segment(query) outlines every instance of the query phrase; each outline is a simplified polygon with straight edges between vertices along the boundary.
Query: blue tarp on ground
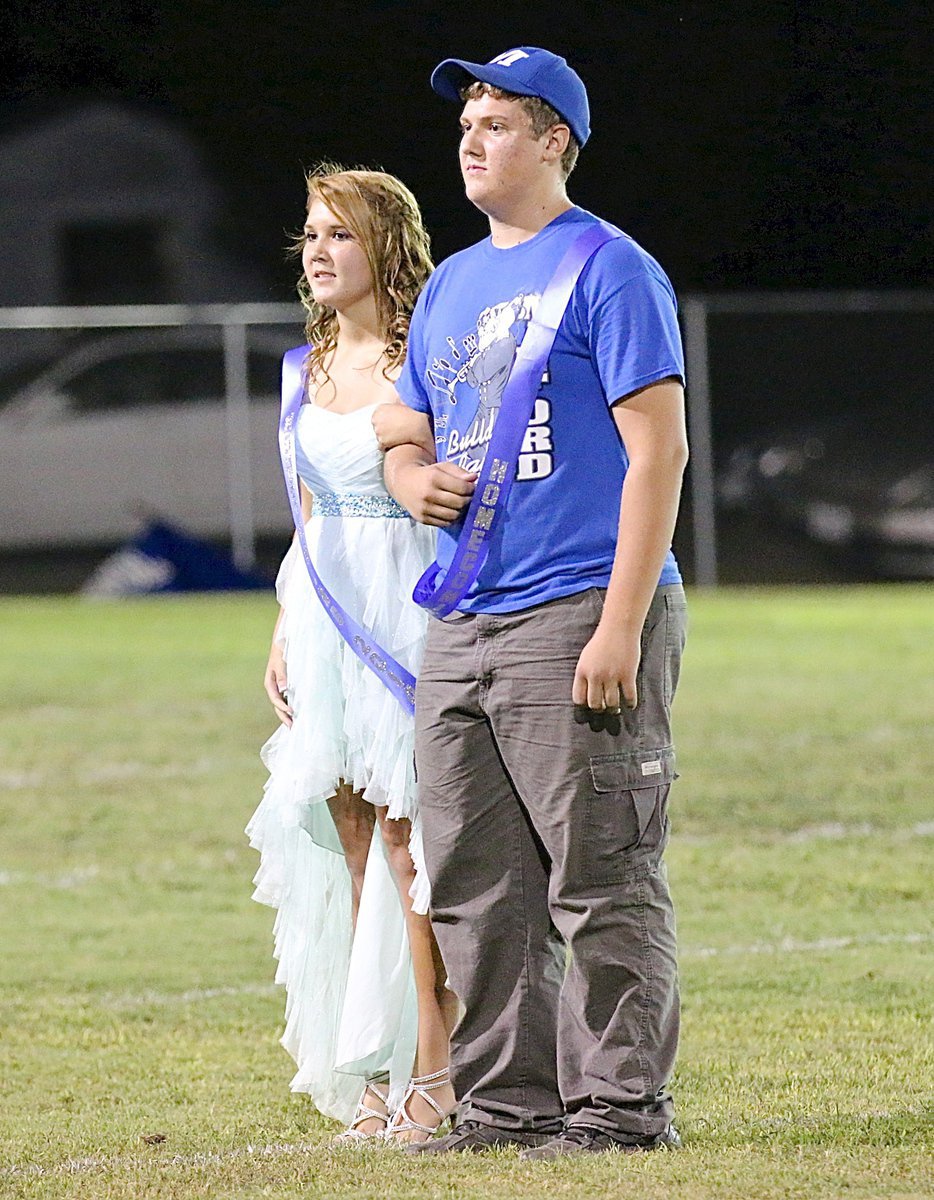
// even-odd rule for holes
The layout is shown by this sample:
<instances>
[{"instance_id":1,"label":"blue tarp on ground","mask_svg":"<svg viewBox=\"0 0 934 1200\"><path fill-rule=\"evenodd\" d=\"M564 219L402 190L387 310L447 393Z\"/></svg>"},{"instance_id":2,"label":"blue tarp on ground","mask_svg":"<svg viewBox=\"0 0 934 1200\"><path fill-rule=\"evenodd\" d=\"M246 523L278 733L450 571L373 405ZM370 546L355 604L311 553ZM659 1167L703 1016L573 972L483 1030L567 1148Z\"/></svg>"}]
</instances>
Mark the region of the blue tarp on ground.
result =
<instances>
[{"instance_id":1,"label":"blue tarp on ground","mask_svg":"<svg viewBox=\"0 0 934 1200\"><path fill-rule=\"evenodd\" d=\"M83 594L93 596L112 596L163 593L269 589L273 582L258 572L239 569L229 556L207 542L191 535L165 521L156 519L150 521L140 533L100 564L81 589Z\"/></svg>"}]
</instances>

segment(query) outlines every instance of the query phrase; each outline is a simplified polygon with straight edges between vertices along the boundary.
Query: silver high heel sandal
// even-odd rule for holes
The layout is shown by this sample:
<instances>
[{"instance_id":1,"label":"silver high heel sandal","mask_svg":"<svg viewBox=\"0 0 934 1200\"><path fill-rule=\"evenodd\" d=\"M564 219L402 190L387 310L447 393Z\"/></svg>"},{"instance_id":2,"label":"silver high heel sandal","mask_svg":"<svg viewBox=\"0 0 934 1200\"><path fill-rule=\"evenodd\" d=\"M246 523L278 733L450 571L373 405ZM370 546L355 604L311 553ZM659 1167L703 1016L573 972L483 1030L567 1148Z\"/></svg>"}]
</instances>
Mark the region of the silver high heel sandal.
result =
<instances>
[{"instance_id":1,"label":"silver high heel sandal","mask_svg":"<svg viewBox=\"0 0 934 1200\"><path fill-rule=\"evenodd\" d=\"M332 1139L332 1146L344 1145L384 1137L390 1120L388 1109L389 1094L388 1087L388 1076L381 1075L373 1079L366 1080L364 1088L351 1121L347 1128ZM371 1133L361 1131L358 1126L368 1120L379 1120L385 1128ZM365 1103L368 1092L374 1095L384 1104L386 1112L379 1112Z\"/></svg>"},{"instance_id":2,"label":"silver high heel sandal","mask_svg":"<svg viewBox=\"0 0 934 1200\"><path fill-rule=\"evenodd\" d=\"M395 1140L396 1135L413 1131L417 1131L430 1137L436 1133L451 1116L456 1108L456 1103L448 1110L444 1110L430 1093L451 1083L447 1067L436 1072L411 1079L401 1103L388 1122L382 1137L389 1141ZM407 1107L409 1100L417 1094L438 1114L438 1123L433 1127L415 1121L411 1116Z\"/></svg>"}]
</instances>

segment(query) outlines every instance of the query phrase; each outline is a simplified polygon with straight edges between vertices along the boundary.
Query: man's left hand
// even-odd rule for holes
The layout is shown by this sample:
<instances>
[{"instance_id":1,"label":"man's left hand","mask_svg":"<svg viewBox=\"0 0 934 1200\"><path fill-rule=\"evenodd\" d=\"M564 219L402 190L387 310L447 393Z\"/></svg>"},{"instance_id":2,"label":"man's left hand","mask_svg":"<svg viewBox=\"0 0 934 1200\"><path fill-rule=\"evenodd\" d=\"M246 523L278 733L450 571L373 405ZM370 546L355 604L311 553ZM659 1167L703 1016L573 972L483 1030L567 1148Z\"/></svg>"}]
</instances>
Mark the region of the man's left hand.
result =
<instances>
[{"instance_id":1,"label":"man's left hand","mask_svg":"<svg viewBox=\"0 0 934 1200\"><path fill-rule=\"evenodd\" d=\"M599 626L581 653L576 669L572 692L573 703L595 711L619 712L623 704L634 709L638 701L636 681L641 651L639 633L629 636Z\"/></svg>"}]
</instances>

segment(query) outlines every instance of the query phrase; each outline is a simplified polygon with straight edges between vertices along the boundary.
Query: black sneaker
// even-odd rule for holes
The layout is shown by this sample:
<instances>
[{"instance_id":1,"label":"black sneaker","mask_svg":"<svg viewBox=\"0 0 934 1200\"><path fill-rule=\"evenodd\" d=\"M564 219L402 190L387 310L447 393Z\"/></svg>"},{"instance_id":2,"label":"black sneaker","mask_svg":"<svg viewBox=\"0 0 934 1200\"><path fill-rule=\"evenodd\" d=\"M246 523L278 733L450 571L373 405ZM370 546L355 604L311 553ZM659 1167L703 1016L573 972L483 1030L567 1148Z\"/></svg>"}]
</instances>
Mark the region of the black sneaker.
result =
<instances>
[{"instance_id":1,"label":"black sneaker","mask_svg":"<svg viewBox=\"0 0 934 1200\"><path fill-rule=\"evenodd\" d=\"M676 1149L681 1147L681 1139L675 1127L671 1124L663 1133L650 1137L623 1134L613 1135L605 1130L580 1124L570 1126L561 1133L542 1144L523 1150L519 1156L524 1160L546 1161L573 1155L607 1153L635 1153L660 1149Z\"/></svg>"},{"instance_id":2,"label":"black sneaker","mask_svg":"<svg viewBox=\"0 0 934 1200\"><path fill-rule=\"evenodd\" d=\"M406 1154L441 1154L451 1152L479 1153L499 1147L514 1145L530 1148L542 1146L556 1135L548 1133L505 1129L473 1120L465 1120L457 1125L449 1134L422 1142L409 1144L405 1148Z\"/></svg>"}]
</instances>

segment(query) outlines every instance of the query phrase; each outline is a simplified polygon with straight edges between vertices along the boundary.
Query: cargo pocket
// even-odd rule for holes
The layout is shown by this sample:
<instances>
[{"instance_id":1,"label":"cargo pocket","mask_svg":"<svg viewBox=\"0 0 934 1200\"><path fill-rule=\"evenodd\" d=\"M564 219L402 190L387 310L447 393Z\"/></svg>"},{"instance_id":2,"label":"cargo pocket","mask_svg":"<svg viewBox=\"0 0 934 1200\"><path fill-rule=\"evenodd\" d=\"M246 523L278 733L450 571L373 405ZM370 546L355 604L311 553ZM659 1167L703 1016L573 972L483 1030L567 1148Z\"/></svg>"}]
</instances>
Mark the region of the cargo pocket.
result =
<instances>
[{"instance_id":1,"label":"cargo pocket","mask_svg":"<svg viewBox=\"0 0 934 1200\"><path fill-rule=\"evenodd\" d=\"M675 757L671 745L665 747L591 757L590 764L593 789L588 799L583 871L587 881L594 886L625 883L638 865L655 860L665 832L666 814L662 811L668 792L668 787L675 777Z\"/></svg>"}]
</instances>

